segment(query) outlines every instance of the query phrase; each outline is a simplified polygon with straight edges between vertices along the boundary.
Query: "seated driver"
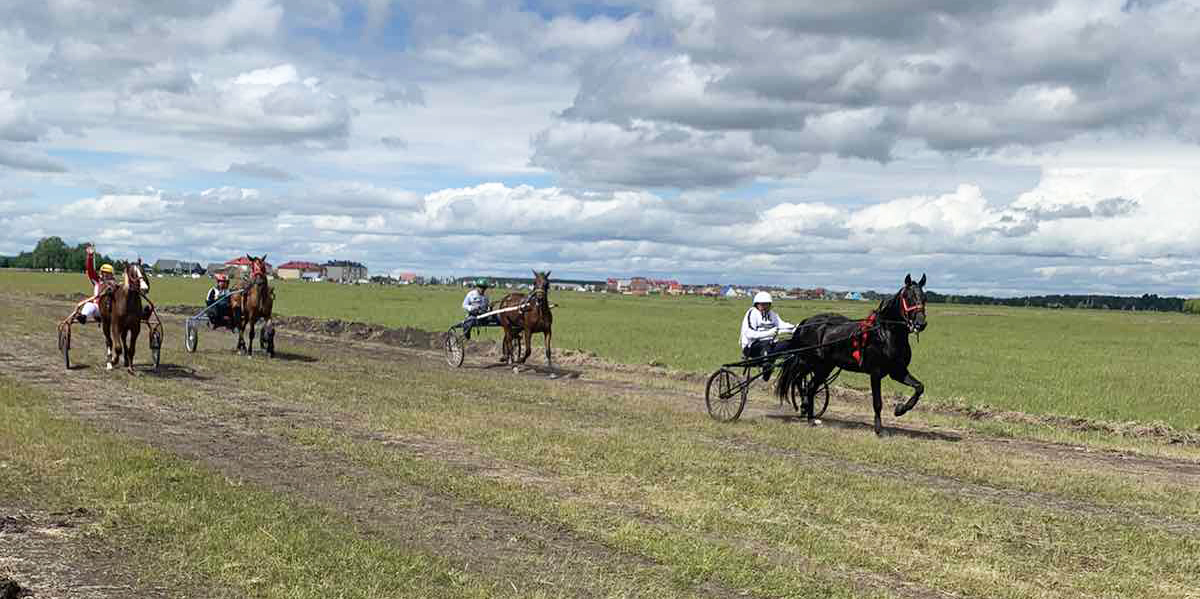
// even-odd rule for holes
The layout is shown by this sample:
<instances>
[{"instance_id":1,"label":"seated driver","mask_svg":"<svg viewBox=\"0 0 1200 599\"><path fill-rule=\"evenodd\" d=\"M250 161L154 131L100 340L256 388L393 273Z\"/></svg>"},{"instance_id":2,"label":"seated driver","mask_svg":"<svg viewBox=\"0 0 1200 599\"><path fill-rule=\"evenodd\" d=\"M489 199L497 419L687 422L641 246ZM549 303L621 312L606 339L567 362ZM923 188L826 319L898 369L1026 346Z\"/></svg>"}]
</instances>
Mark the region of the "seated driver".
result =
<instances>
[{"instance_id":1,"label":"seated driver","mask_svg":"<svg viewBox=\"0 0 1200 599\"><path fill-rule=\"evenodd\" d=\"M764 291L760 291L753 297L753 305L746 313L742 320L740 338L743 355L747 359L760 357L772 353L775 348L775 338L781 332L793 331L796 326L781 319L772 309L772 298L770 294ZM769 380L773 364L769 362L764 365L763 376L764 381Z\"/></svg>"},{"instance_id":2,"label":"seated driver","mask_svg":"<svg viewBox=\"0 0 1200 599\"><path fill-rule=\"evenodd\" d=\"M223 273L216 273L214 277L215 283L208 293L206 299L206 307L212 307L209 313L210 321L214 327L223 325L228 322L230 309L229 294L229 281L227 276Z\"/></svg>"},{"instance_id":3,"label":"seated driver","mask_svg":"<svg viewBox=\"0 0 1200 599\"><path fill-rule=\"evenodd\" d=\"M98 300L94 299L99 297L106 287L115 285L114 270L111 264L101 264L98 274L94 265L94 246L88 245L86 249L85 271L93 290L93 299L82 304L79 308L75 317L79 323L84 324L90 319L99 321L99 311Z\"/></svg>"},{"instance_id":4,"label":"seated driver","mask_svg":"<svg viewBox=\"0 0 1200 599\"><path fill-rule=\"evenodd\" d=\"M463 300L462 307L467 313L467 318L463 323L464 337L470 339L471 327L478 325L487 323L485 322L480 322L477 317L481 314L486 313L490 307L490 302L486 295L487 290L490 286L490 282L483 278L475 280L475 288L470 291Z\"/></svg>"}]
</instances>

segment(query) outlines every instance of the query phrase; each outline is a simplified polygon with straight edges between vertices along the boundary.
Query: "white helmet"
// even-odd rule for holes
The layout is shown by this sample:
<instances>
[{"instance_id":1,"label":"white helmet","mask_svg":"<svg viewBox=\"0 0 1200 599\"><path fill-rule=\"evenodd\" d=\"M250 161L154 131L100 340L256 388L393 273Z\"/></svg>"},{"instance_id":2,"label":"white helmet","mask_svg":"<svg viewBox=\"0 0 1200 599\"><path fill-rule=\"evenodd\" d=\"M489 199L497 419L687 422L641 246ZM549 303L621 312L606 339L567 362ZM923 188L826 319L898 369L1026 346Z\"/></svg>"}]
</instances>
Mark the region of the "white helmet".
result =
<instances>
[{"instance_id":1,"label":"white helmet","mask_svg":"<svg viewBox=\"0 0 1200 599\"><path fill-rule=\"evenodd\" d=\"M763 303L768 304L772 303L772 297L769 292L760 291L754 295L753 302L754 304L758 304Z\"/></svg>"}]
</instances>

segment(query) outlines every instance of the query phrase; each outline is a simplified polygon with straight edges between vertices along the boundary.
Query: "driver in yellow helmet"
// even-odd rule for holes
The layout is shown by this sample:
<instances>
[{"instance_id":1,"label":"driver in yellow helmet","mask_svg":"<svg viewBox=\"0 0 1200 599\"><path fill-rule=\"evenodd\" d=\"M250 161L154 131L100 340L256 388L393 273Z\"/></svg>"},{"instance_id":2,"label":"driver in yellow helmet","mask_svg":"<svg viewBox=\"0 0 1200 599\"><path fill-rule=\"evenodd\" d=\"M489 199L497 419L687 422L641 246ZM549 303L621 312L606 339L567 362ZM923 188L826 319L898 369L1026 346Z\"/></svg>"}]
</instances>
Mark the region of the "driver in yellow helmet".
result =
<instances>
[{"instance_id":1,"label":"driver in yellow helmet","mask_svg":"<svg viewBox=\"0 0 1200 599\"><path fill-rule=\"evenodd\" d=\"M114 270L111 264L106 263L101 265L98 274L94 264L94 248L90 244L86 249L85 271L89 280L93 285L93 296L80 307L76 318L81 324L85 324L89 318L97 319L99 308L96 300L105 288L115 283Z\"/></svg>"}]
</instances>

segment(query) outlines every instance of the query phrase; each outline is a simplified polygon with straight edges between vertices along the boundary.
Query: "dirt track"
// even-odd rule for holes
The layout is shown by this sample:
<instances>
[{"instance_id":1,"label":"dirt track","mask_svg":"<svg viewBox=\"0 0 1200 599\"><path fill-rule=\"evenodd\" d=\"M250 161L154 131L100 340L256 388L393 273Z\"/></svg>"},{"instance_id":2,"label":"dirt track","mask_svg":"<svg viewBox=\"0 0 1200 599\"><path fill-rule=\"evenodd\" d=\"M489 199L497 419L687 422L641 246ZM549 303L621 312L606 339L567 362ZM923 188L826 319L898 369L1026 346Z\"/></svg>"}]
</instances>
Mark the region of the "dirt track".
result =
<instances>
[{"instance_id":1,"label":"dirt track","mask_svg":"<svg viewBox=\"0 0 1200 599\"><path fill-rule=\"evenodd\" d=\"M258 391L219 372L200 372L183 364L164 364L158 373L141 372L140 376L172 379L203 399L206 408L187 409L154 394L131 390L124 373L102 370L96 343L80 342L73 361L82 365L65 375L48 325L44 331L0 335L0 373L44 389L61 399L61 412L207 465L233 479L251 482L351 516L365 535L379 536L451 559L469 570L506 573L521 584L552 586L576 596L590 596L590 588L570 586L586 576L639 572L648 577L670 577L658 564L557 527L428 489L384 479L332 454L298 445L280 432L297 426L336 430L348 437L483 475L521 482L558 497L572 492L551 475L524 466L474 458L470 449L436 438L395 435L374 429L366 415L315 409ZM892 433L938 442L982 446L1005 454L1039 456L1154 479L1200 485L1200 464L1176 459L1133 455L1044 442L990 437L969 430L930 426L920 420L919 410ZM45 596L123 597L111 589L128 589L134 573L122 571L119 555L99 572L89 572L69 550L41 549L28 534L1 530L0 535L22 534L26 544L0 543L0 562L24 585L43 589ZM330 337L350 329L332 326L327 332L295 331L281 326L278 341L283 359L305 362L334 348L364 361L413 362L457 376L487 377L510 382L515 375L508 368L490 368L491 362L474 358L465 370L451 371L439 355L410 334L404 342L369 334L346 339ZM1005 505L1030 505L1081 514L1114 515L1114 509L1044 493L1012 491L970 482L842 461L837 466L882 477L910 480L935 489ZM692 393L651 388L632 380L617 382L600 378L584 365L568 372L560 384L642 395L671 409L705 418L701 389ZM836 398L826 418L827 425L859 436L871 425L859 393L846 391ZM851 577L861 590L882 589L907 597L947 597L909 578L859 574ZM1115 514L1177 535L1200 536L1200 523L1128 512ZM34 312L48 324L64 311L64 302L40 299ZM764 403L752 404L743 418L787 421ZM614 505L616 515L665 526L652 514ZM694 591L711 597L741 596L736 590L705 583ZM729 448L739 452L777 454L781 449L744 442ZM180 343L181 319L167 316L167 343ZM202 332L202 352L229 341L224 334ZM21 518L21 510L38 506L0 506L0 517ZM433 537L413 534L432 520L443 533ZM815 454L795 453L801 460L831 460ZM96 576L108 576L112 584L96 583ZM338 482L343 480L356 480L353 490ZM541 369L523 375L544 378ZM55 539L70 546L70 536Z\"/></svg>"}]
</instances>

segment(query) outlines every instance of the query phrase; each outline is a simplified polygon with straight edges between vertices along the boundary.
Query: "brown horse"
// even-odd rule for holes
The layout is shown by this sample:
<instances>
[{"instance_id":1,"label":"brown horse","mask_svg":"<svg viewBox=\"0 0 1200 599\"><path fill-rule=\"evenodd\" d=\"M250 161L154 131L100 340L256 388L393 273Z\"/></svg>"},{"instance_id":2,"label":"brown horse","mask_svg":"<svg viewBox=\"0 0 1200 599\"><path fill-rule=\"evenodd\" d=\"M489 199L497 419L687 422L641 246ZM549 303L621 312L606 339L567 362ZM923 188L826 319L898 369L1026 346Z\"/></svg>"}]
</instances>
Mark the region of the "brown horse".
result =
<instances>
[{"instance_id":1,"label":"brown horse","mask_svg":"<svg viewBox=\"0 0 1200 599\"><path fill-rule=\"evenodd\" d=\"M143 274L140 261L133 263L129 263L124 270L124 283L105 292L100 300L101 321L105 337L108 357L106 368L110 371L123 358L125 366L130 373L134 373L133 364L137 339L140 333L143 314L142 294L149 290L149 283Z\"/></svg>"},{"instance_id":2,"label":"brown horse","mask_svg":"<svg viewBox=\"0 0 1200 599\"><path fill-rule=\"evenodd\" d=\"M271 322L274 294L268 283L267 267L265 261L266 255L256 258L246 254L250 264L249 278L243 283L242 292L231 299L234 326L239 334L237 348L239 352L245 351L248 356L252 356L255 337L255 327L258 320L264 320L261 342L269 357L274 357L274 330ZM249 345L245 341L243 335L247 325L249 329Z\"/></svg>"},{"instance_id":3,"label":"brown horse","mask_svg":"<svg viewBox=\"0 0 1200 599\"><path fill-rule=\"evenodd\" d=\"M553 320L548 295L550 280L550 271L542 273L533 270L534 278L533 289L529 295L522 293L507 294L496 307L500 309L521 306L520 310L499 314L499 321L505 332L503 347L505 359L509 364L513 363L512 344L517 335L523 335L523 354L516 362L524 365L531 352L531 338L533 333L539 332L543 333L547 366L552 367L551 349L552 325Z\"/></svg>"}]
</instances>

